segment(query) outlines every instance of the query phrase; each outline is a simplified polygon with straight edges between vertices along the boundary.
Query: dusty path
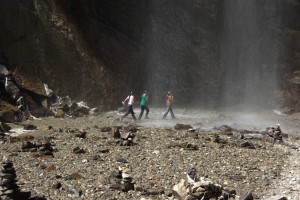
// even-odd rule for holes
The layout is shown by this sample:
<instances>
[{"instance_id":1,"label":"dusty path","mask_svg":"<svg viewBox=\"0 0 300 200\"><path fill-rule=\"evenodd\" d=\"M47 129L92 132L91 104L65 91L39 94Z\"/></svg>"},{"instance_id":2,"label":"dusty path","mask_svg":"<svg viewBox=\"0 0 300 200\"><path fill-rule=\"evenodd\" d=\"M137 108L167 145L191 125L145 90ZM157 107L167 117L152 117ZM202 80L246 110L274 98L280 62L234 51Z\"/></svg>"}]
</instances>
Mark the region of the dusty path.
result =
<instances>
[{"instance_id":1,"label":"dusty path","mask_svg":"<svg viewBox=\"0 0 300 200\"><path fill-rule=\"evenodd\" d=\"M279 145L278 148L280 148L288 154L290 154L286 161L285 162L283 170L279 176L270 187L270 189L268 190L266 195L262 197L262 199L269 200L277 200L281 198L281 197L285 197L289 200L299 200L300 198L300 153L298 149L292 149L288 147ZM294 143L296 147L300 148L299 141Z\"/></svg>"}]
</instances>

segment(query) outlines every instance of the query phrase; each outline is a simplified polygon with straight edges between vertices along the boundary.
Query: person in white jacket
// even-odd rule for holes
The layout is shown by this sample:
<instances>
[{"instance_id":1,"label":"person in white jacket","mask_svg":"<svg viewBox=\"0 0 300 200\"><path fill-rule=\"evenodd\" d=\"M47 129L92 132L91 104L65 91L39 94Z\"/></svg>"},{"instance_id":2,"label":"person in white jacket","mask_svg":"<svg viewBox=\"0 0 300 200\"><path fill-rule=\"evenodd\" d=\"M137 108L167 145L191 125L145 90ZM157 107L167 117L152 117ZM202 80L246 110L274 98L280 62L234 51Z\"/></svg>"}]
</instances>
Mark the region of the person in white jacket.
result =
<instances>
[{"instance_id":1,"label":"person in white jacket","mask_svg":"<svg viewBox=\"0 0 300 200\"><path fill-rule=\"evenodd\" d=\"M122 121L124 117L125 118L129 113L131 114L133 119L134 119L135 122L136 120L136 119L133 109L133 105L135 101L134 96L134 94L131 90L130 96L129 94L124 101L122 101L123 106L124 104L125 106L126 102L128 102L127 105L127 111L120 119L120 121Z\"/></svg>"}]
</instances>

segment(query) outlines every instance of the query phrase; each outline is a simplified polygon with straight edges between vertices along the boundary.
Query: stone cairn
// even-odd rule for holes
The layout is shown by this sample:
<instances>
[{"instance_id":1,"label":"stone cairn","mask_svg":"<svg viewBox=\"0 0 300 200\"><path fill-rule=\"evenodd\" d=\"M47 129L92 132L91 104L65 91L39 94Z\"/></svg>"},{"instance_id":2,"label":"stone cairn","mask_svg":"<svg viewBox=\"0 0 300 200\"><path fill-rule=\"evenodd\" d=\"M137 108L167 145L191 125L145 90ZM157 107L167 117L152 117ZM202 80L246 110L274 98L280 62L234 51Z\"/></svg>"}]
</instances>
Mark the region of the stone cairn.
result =
<instances>
[{"instance_id":1,"label":"stone cairn","mask_svg":"<svg viewBox=\"0 0 300 200\"><path fill-rule=\"evenodd\" d=\"M19 192L19 188L16 183L16 174L15 170L13 166L13 163L9 161L6 161L2 163L2 165L0 177L0 199L5 200L15 199L15 195Z\"/></svg>"}]
</instances>

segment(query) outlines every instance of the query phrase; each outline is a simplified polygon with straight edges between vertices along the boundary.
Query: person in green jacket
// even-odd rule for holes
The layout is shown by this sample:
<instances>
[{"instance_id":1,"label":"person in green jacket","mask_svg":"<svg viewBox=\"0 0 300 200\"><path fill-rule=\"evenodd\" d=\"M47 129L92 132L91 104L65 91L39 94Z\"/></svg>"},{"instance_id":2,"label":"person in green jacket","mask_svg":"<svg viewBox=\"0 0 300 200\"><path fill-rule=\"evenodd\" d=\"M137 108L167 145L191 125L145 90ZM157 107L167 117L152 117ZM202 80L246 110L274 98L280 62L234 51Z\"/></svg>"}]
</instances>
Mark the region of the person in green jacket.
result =
<instances>
[{"instance_id":1,"label":"person in green jacket","mask_svg":"<svg viewBox=\"0 0 300 200\"><path fill-rule=\"evenodd\" d=\"M149 119L148 115L150 110L149 109L146 104L148 100L148 98L147 91L146 91L142 94L140 103L141 107L141 111L138 119L140 120L142 118L144 111L145 110L146 110L146 114L145 119Z\"/></svg>"}]
</instances>

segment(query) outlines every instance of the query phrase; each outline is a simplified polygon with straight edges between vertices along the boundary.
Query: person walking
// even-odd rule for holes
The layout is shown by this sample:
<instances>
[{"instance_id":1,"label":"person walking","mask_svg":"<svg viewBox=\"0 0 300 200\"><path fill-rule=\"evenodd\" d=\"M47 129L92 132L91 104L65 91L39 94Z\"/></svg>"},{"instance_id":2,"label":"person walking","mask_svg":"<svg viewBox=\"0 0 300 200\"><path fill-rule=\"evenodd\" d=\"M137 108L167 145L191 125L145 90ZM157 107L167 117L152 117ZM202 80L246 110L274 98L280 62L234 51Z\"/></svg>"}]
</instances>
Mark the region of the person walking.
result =
<instances>
[{"instance_id":1,"label":"person walking","mask_svg":"<svg viewBox=\"0 0 300 200\"><path fill-rule=\"evenodd\" d=\"M140 120L142 118L144 111L145 109L146 111L145 119L149 119L148 115L149 113L149 109L146 104L148 100L148 98L147 91L146 91L142 94L140 103L141 109L140 114L138 119Z\"/></svg>"},{"instance_id":2,"label":"person walking","mask_svg":"<svg viewBox=\"0 0 300 200\"><path fill-rule=\"evenodd\" d=\"M135 122L136 120L136 119L133 109L133 105L135 101L134 100L134 94L131 90L130 96L129 94L123 102L122 100L122 104L125 105L125 104L128 100L127 109L127 111L120 119L121 122L123 119L124 118L130 113L131 114L133 119L134 119Z\"/></svg>"},{"instance_id":3,"label":"person walking","mask_svg":"<svg viewBox=\"0 0 300 200\"><path fill-rule=\"evenodd\" d=\"M172 107L174 99L173 95L171 91L170 90L167 94L166 98L167 110L164 114L163 117L163 119L167 119L166 118L169 112L171 113L172 120L173 118L174 120L175 116L173 112Z\"/></svg>"}]
</instances>

